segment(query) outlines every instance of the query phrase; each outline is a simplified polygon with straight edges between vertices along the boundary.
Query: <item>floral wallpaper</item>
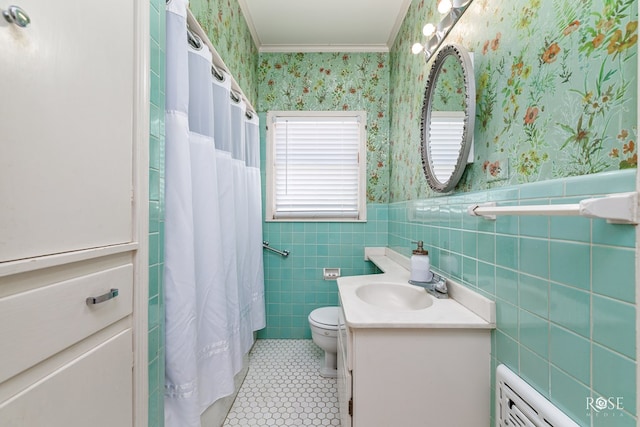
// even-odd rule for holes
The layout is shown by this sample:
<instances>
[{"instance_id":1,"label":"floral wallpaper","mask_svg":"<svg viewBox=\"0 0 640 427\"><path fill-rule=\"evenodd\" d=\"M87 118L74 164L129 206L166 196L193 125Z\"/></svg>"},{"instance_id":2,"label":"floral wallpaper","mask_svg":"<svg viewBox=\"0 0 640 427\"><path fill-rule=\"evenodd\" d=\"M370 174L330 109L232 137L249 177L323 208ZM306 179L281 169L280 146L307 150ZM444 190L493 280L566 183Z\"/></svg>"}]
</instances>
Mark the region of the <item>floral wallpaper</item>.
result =
<instances>
[{"instance_id":1,"label":"floral wallpaper","mask_svg":"<svg viewBox=\"0 0 640 427\"><path fill-rule=\"evenodd\" d=\"M389 79L388 54L383 53L260 53L257 73L259 97L258 110L264 112L271 110L316 110L321 111L344 110L367 110L367 202L372 203L385 203L389 202L388 163L389 141Z\"/></svg>"},{"instance_id":2,"label":"floral wallpaper","mask_svg":"<svg viewBox=\"0 0 640 427\"><path fill-rule=\"evenodd\" d=\"M212 43L246 96L255 107L258 102L256 67L258 52L237 0L190 0L189 6L195 17L207 34Z\"/></svg>"},{"instance_id":3,"label":"floral wallpaper","mask_svg":"<svg viewBox=\"0 0 640 427\"><path fill-rule=\"evenodd\" d=\"M510 184L514 184L637 167L637 132L636 123L637 73L636 54L638 17L637 0L474 0L444 43L459 43L473 52L477 92L475 140L475 162L468 167L456 191L472 191ZM390 200L394 202L428 197L433 195L422 175L419 154L421 105L425 79L431 64L425 64L422 55L410 55L410 45L422 39L421 28L428 21L436 22L432 1L414 0L391 51L391 155Z\"/></svg>"},{"instance_id":4,"label":"floral wallpaper","mask_svg":"<svg viewBox=\"0 0 640 427\"><path fill-rule=\"evenodd\" d=\"M507 185L637 167L636 99L637 95L637 1L630 0L474 0L444 43L460 43L474 53L477 96L474 163L469 165L456 191L472 191ZM439 17L431 0L413 0L390 54L370 53L336 53L258 54L236 0L192 0L190 7L245 93L260 112L275 109L363 109L369 112L368 169L368 201L378 203L417 199L433 196L422 173L420 150L420 115L425 82L431 64L425 64L423 56L409 54L412 43L423 40L421 29L425 22L436 22Z\"/></svg>"},{"instance_id":5,"label":"floral wallpaper","mask_svg":"<svg viewBox=\"0 0 640 427\"><path fill-rule=\"evenodd\" d=\"M465 107L464 84L464 79L463 68L456 56L450 55L443 61L443 65L434 83L434 91L431 98L433 111L464 111Z\"/></svg>"}]
</instances>

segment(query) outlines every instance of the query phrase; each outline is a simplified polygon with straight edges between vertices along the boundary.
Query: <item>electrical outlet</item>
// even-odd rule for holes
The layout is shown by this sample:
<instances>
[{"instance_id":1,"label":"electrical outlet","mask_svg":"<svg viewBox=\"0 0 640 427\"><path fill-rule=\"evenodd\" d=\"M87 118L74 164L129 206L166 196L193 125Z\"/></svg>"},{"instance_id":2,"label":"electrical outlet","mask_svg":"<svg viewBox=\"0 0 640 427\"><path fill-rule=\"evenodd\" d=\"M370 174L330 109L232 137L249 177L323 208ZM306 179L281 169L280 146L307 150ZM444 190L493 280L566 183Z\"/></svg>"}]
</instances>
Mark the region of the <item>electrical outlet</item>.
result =
<instances>
[{"instance_id":1,"label":"electrical outlet","mask_svg":"<svg viewBox=\"0 0 640 427\"><path fill-rule=\"evenodd\" d=\"M326 280L335 280L340 277L340 268L323 268L323 279Z\"/></svg>"},{"instance_id":2,"label":"electrical outlet","mask_svg":"<svg viewBox=\"0 0 640 427\"><path fill-rule=\"evenodd\" d=\"M509 162L507 157L491 161L488 160L484 162L482 167L487 182L491 182L508 179L509 175Z\"/></svg>"}]
</instances>

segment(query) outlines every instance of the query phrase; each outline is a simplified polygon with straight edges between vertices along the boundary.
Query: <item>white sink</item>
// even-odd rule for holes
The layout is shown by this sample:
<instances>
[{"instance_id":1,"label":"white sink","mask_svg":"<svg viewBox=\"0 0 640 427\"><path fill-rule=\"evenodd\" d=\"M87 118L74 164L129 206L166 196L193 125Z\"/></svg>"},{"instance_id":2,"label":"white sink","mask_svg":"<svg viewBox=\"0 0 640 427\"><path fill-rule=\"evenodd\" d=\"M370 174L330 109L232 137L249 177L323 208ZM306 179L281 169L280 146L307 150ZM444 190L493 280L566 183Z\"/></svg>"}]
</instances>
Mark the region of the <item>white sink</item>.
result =
<instances>
[{"instance_id":1,"label":"white sink","mask_svg":"<svg viewBox=\"0 0 640 427\"><path fill-rule=\"evenodd\" d=\"M410 329L454 328L477 329L495 329L495 302L456 282L448 280L449 299L437 299L426 292L423 288L409 284L410 274L409 269L410 259L387 248L383 253L369 253L367 256L383 273L357 276L344 276L337 279L340 302L343 309L345 325L355 328L391 329L395 328Z\"/></svg>"},{"instance_id":2,"label":"white sink","mask_svg":"<svg viewBox=\"0 0 640 427\"><path fill-rule=\"evenodd\" d=\"M430 307L433 303L433 298L422 288L414 286L397 283L370 283L359 286L355 291L356 296L365 303L381 308L393 310L406 311L421 310Z\"/></svg>"}]
</instances>

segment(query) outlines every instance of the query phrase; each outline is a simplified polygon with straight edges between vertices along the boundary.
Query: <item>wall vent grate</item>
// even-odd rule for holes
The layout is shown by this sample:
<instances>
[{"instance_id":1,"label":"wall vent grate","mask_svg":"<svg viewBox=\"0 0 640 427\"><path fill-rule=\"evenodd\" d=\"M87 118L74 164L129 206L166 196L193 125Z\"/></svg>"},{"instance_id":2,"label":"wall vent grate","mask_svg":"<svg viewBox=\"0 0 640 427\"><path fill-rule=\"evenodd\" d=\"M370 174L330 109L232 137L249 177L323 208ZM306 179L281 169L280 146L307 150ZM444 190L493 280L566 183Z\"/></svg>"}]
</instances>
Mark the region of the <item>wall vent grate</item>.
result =
<instances>
[{"instance_id":1,"label":"wall vent grate","mask_svg":"<svg viewBox=\"0 0 640 427\"><path fill-rule=\"evenodd\" d=\"M507 367L501 364L496 371L496 427L579 427L576 423Z\"/></svg>"}]
</instances>

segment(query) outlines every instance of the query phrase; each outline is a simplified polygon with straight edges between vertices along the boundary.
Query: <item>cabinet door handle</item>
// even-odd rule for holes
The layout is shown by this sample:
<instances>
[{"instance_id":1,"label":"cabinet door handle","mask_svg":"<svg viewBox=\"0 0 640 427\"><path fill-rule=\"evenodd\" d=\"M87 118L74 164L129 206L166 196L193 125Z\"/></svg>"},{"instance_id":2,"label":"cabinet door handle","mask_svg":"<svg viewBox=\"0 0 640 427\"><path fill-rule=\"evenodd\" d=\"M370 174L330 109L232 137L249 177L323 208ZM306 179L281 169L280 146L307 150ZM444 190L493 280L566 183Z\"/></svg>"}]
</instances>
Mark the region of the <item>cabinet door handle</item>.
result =
<instances>
[{"instance_id":1,"label":"cabinet door handle","mask_svg":"<svg viewBox=\"0 0 640 427\"><path fill-rule=\"evenodd\" d=\"M30 18L26 12L21 8L17 6L13 5L8 7L8 9L2 12L2 14L7 22L14 24L22 28L27 27L30 23Z\"/></svg>"},{"instance_id":2,"label":"cabinet door handle","mask_svg":"<svg viewBox=\"0 0 640 427\"><path fill-rule=\"evenodd\" d=\"M112 288L110 291L102 295L95 297L88 297L86 300L86 304L89 305L93 305L101 303L112 299L118 296L119 292L117 288Z\"/></svg>"}]
</instances>

